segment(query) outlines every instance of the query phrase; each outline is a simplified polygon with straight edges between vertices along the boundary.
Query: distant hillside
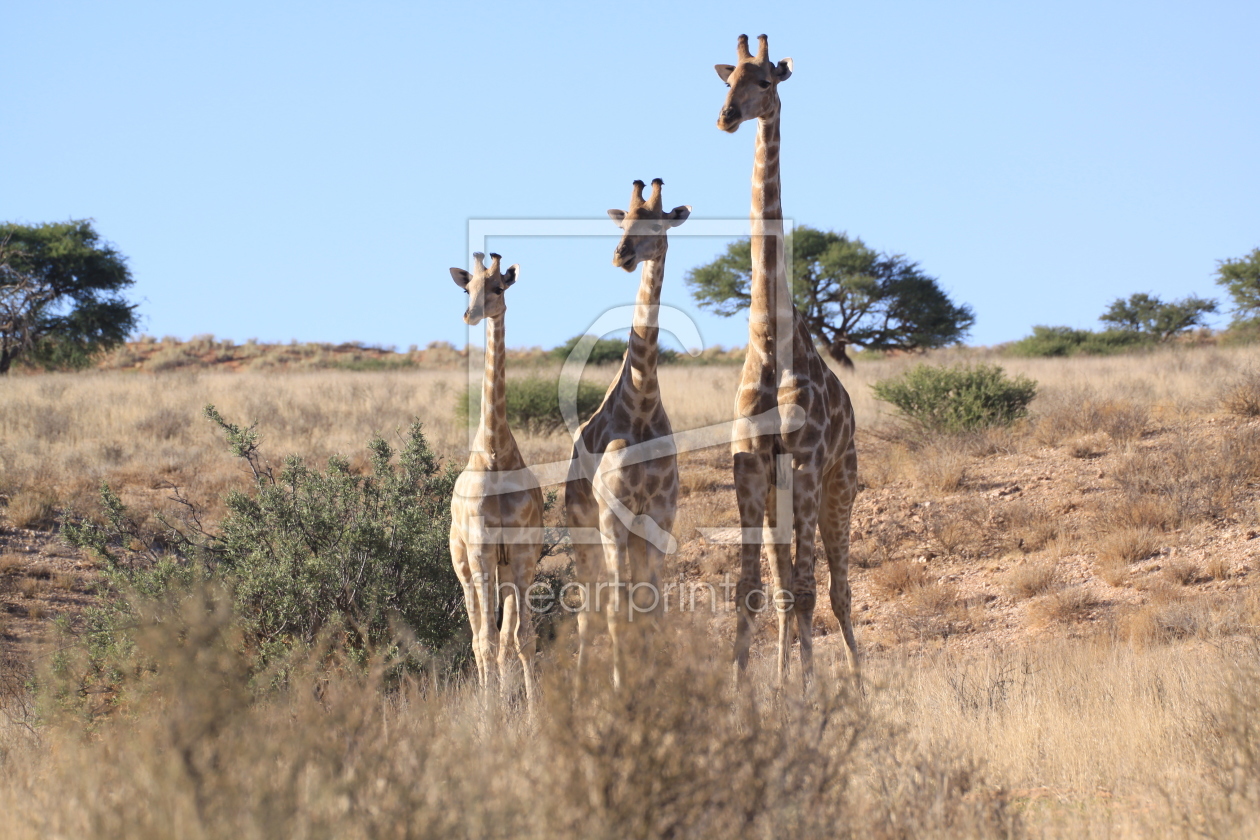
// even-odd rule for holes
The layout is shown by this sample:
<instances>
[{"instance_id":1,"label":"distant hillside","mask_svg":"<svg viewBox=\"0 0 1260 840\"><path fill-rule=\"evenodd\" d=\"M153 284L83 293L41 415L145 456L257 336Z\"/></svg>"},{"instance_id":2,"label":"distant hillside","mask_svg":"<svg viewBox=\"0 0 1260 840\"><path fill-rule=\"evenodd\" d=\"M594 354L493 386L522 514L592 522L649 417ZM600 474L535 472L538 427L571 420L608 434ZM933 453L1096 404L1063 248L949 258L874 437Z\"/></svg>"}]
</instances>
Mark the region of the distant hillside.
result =
<instances>
[{"instance_id":1,"label":"distant hillside","mask_svg":"<svg viewBox=\"0 0 1260 840\"><path fill-rule=\"evenodd\" d=\"M229 339L217 339L212 335L203 335L184 341L169 336L162 339L144 336L102 357L96 367L103 370L137 370L156 372L185 368L217 369L230 371L343 369L348 370L457 369L466 364L469 350L457 348L445 341L430 342L423 350L414 345L402 353L394 347L352 342L337 344L293 341L287 344L267 344L251 340L239 345ZM713 346L694 359L681 353L679 361L697 363L742 362L744 354L743 348L726 349ZM509 359L516 364L554 365L556 361L549 351L536 347L508 349Z\"/></svg>"}]
</instances>

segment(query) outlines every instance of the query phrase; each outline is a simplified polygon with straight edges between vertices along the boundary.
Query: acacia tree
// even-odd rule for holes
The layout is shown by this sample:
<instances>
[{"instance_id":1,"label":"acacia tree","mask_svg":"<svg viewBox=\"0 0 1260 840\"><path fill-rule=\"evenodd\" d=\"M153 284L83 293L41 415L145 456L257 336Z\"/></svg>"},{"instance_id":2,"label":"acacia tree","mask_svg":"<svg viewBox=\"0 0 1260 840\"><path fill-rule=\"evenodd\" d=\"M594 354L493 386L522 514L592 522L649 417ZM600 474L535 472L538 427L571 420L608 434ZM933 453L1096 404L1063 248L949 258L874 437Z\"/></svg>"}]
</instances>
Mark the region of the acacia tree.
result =
<instances>
[{"instance_id":1,"label":"acacia tree","mask_svg":"<svg viewBox=\"0 0 1260 840\"><path fill-rule=\"evenodd\" d=\"M853 366L846 352L849 345L878 350L916 350L934 348L960 342L976 320L967 304L954 304L933 278L904 256L877 253L858 238L799 225L788 237L788 252L793 257L790 278L793 300L815 339L843 366ZM684 277L699 305L723 316L732 316L750 304L751 243L746 239L734 242L713 262L691 269Z\"/></svg>"},{"instance_id":2,"label":"acacia tree","mask_svg":"<svg viewBox=\"0 0 1260 840\"><path fill-rule=\"evenodd\" d=\"M97 351L108 350L123 342L136 325L135 304L128 303L119 292L134 284L124 256L98 236L89 219L38 225L0 223L0 375L7 373L15 360L22 357L50 366L83 366Z\"/></svg>"},{"instance_id":3,"label":"acacia tree","mask_svg":"<svg viewBox=\"0 0 1260 840\"><path fill-rule=\"evenodd\" d=\"M1163 343L1178 333L1196 326L1205 326L1207 314L1217 312L1217 301L1190 296L1180 300L1166 303L1156 296L1138 292L1127 299L1115 299L1099 319L1103 323L1118 329L1150 335Z\"/></svg>"},{"instance_id":4,"label":"acacia tree","mask_svg":"<svg viewBox=\"0 0 1260 840\"><path fill-rule=\"evenodd\" d=\"M1234 323L1244 323L1260 317L1260 248L1256 248L1245 257L1229 260L1218 261L1217 276L1216 282L1227 290L1234 302Z\"/></svg>"}]
</instances>

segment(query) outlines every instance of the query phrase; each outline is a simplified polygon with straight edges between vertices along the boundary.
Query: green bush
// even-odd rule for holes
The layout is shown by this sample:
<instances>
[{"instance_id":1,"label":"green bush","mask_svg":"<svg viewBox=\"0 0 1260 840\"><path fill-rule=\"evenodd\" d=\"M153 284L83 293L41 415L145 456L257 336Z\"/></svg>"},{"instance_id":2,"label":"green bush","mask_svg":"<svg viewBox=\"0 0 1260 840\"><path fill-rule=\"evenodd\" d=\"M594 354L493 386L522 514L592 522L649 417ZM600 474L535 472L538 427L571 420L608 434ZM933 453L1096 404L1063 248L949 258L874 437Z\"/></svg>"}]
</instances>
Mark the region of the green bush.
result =
<instances>
[{"instance_id":1,"label":"green bush","mask_svg":"<svg viewBox=\"0 0 1260 840\"><path fill-rule=\"evenodd\" d=\"M537 434L546 434L565 428L565 422L560 408L558 382L553 379L532 377L523 379L508 379L505 399L507 419L512 428ZM582 382L577 389L576 404L579 420L584 421L590 417L602 402L606 389L592 383ZM456 410L459 421L467 423L479 416L482 392L480 388L466 389L459 397Z\"/></svg>"},{"instance_id":2,"label":"green bush","mask_svg":"<svg viewBox=\"0 0 1260 840\"><path fill-rule=\"evenodd\" d=\"M246 644L262 667L293 649L308 648L322 637L353 653L365 655L398 639L398 632L410 633L427 655L449 648L466 628L461 589L449 556L450 502L458 469L440 466L417 423L413 424L398 454L379 436L370 441L371 472L357 475L344 458L332 457L321 471L290 455L277 474L259 457L255 427L242 428L224 420L211 405L205 413L225 433L231 452L247 461L255 477L250 492L233 491L225 498L228 512L217 533L205 529L191 505L183 522L167 524L168 534L151 541L138 528L117 496L106 486L101 489L105 523L66 521L63 532L70 544L91 550L105 561L105 579L119 597L93 616L91 632L105 645L144 604L176 603L197 584L218 584L230 588ZM137 559L134 552L140 546L148 556Z\"/></svg>"},{"instance_id":3,"label":"green bush","mask_svg":"<svg viewBox=\"0 0 1260 840\"><path fill-rule=\"evenodd\" d=\"M1062 326L1055 327L1038 325L1033 327L1033 334L1010 345L1006 350L1012 355L1026 357L1062 357L1078 355L1110 355L1148 348L1156 345L1156 339L1151 335L1131 330L1113 329L1097 332Z\"/></svg>"},{"instance_id":4,"label":"green bush","mask_svg":"<svg viewBox=\"0 0 1260 840\"><path fill-rule=\"evenodd\" d=\"M597 365L618 363L622 361L628 347L628 340L612 338L602 338L596 340L587 359L587 364ZM552 359L562 362L568 359L579 342L587 336L579 335L571 338L564 343L547 352ZM659 363L673 363L679 359L678 351L661 347L658 353Z\"/></svg>"},{"instance_id":5,"label":"green bush","mask_svg":"<svg viewBox=\"0 0 1260 840\"><path fill-rule=\"evenodd\" d=\"M893 404L904 417L925 430L935 432L958 432L999 425L1007 425L1027 414L1027 408L1036 395L1037 386L1034 381L1023 376L1009 379L1000 366L983 364L940 367L921 364L897 377L876 382L872 387L877 399Z\"/></svg>"}]
</instances>

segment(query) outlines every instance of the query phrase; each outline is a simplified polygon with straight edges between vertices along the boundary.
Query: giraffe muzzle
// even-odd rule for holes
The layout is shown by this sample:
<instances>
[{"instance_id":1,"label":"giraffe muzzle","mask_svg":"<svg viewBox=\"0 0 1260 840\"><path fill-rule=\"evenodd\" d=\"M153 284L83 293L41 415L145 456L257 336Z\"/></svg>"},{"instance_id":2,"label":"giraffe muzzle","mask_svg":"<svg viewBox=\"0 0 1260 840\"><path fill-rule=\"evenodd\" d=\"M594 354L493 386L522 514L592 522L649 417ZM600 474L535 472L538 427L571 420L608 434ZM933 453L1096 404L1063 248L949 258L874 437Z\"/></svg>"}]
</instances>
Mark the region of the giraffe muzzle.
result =
<instances>
[{"instance_id":1,"label":"giraffe muzzle","mask_svg":"<svg viewBox=\"0 0 1260 840\"><path fill-rule=\"evenodd\" d=\"M717 126L722 130L731 133L736 131L741 121L742 114L740 109L734 105L723 108L719 115Z\"/></svg>"}]
</instances>

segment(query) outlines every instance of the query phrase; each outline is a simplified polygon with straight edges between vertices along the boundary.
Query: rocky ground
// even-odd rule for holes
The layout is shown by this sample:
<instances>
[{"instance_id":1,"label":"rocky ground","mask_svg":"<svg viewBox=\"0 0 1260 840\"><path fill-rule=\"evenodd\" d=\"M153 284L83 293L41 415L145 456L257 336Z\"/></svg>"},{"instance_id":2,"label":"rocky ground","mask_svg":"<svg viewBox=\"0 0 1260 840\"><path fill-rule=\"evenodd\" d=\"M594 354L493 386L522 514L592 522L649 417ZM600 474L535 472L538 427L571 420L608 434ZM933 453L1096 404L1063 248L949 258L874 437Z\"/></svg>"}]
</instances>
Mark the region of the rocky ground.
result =
<instances>
[{"instance_id":1,"label":"rocky ground","mask_svg":"<svg viewBox=\"0 0 1260 840\"><path fill-rule=\"evenodd\" d=\"M1260 430L1254 420L1223 416L1143 422L1128 430L1026 430L923 443L895 434L863 435L858 442L864 483L854 512L851 577L856 634L864 654L1007 646L1046 635L1110 633L1138 641L1175 637L1211 637L1245 631L1260 611L1254 582L1260 578L1260 510L1257 506L1260 466ZM0 515L0 643L7 661L33 662L51 622L60 617L74 627L93 598L98 579L96 561L65 545L54 531L12 528ZM685 454L680 461L683 483L678 528L683 543L666 571L666 579L687 584L732 582L738 573L735 504L729 455L724 448ZM826 594L829 573L819 560L818 650L826 651L841 643ZM767 614L759 626L759 655L773 653L773 618ZM715 632L729 635L735 618L722 603L712 619Z\"/></svg>"}]
</instances>

